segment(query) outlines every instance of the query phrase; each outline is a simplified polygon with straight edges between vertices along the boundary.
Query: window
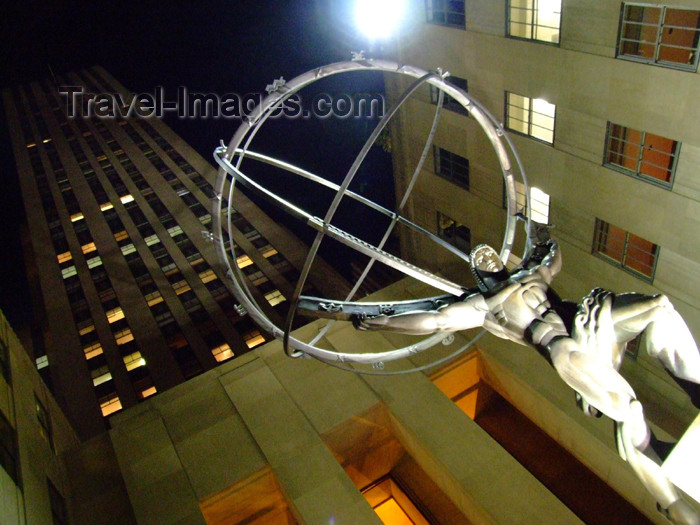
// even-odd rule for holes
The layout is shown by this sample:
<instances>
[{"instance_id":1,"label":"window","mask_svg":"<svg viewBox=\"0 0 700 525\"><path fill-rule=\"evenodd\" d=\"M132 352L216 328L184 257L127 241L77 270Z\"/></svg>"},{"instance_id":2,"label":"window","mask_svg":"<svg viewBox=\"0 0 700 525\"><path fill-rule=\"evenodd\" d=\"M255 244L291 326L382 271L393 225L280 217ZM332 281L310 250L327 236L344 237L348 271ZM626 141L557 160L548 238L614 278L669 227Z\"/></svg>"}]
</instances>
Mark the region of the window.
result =
<instances>
[{"instance_id":1,"label":"window","mask_svg":"<svg viewBox=\"0 0 700 525\"><path fill-rule=\"evenodd\" d=\"M51 420L49 412L35 394L35 410L37 418L40 425L40 434L46 439L50 446L53 452L54 449Z\"/></svg>"},{"instance_id":2,"label":"window","mask_svg":"<svg viewBox=\"0 0 700 525\"><path fill-rule=\"evenodd\" d=\"M68 525L68 515L65 500L63 497L53 484L47 479L48 490L53 523L53 525Z\"/></svg>"},{"instance_id":3,"label":"window","mask_svg":"<svg viewBox=\"0 0 700 525\"><path fill-rule=\"evenodd\" d=\"M243 338L248 348L253 348L265 342L265 338L260 332L259 330L253 330L249 332L244 334L243 333Z\"/></svg>"},{"instance_id":4,"label":"window","mask_svg":"<svg viewBox=\"0 0 700 525\"><path fill-rule=\"evenodd\" d=\"M468 159L462 157L445 149L436 146L434 147L435 167L435 173L440 176L450 181L463 187L468 190L469 188L469 163Z\"/></svg>"},{"instance_id":5,"label":"window","mask_svg":"<svg viewBox=\"0 0 700 525\"><path fill-rule=\"evenodd\" d=\"M538 188L530 187L530 218L534 221L544 224L548 224L549 220L549 212L550 196ZM521 211L525 214L527 210L527 204L524 184L515 180L516 198L516 205L517 211ZM506 196L504 190L504 206Z\"/></svg>"},{"instance_id":6,"label":"window","mask_svg":"<svg viewBox=\"0 0 700 525\"><path fill-rule=\"evenodd\" d=\"M228 343L224 343L211 349L211 351L217 362L222 362L235 356Z\"/></svg>"},{"instance_id":7,"label":"window","mask_svg":"<svg viewBox=\"0 0 700 525\"><path fill-rule=\"evenodd\" d=\"M443 99L443 108L466 115L468 115L468 110L453 98L446 93L445 92ZM466 92L468 91L468 84L466 79L454 76L449 76L449 83L450 83ZM440 90L437 87L430 85L430 99L432 104L437 104Z\"/></svg>"},{"instance_id":8,"label":"window","mask_svg":"<svg viewBox=\"0 0 700 525\"><path fill-rule=\"evenodd\" d=\"M671 8L660 5L623 3L617 57L625 59L695 71L698 64L698 43L700 35L700 9Z\"/></svg>"},{"instance_id":9,"label":"window","mask_svg":"<svg viewBox=\"0 0 700 525\"><path fill-rule=\"evenodd\" d=\"M508 18L507 25L507 34L511 37L533 40L555 44L559 44L560 40L561 0L509 0L507 14Z\"/></svg>"},{"instance_id":10,"label":"window","mask_svg":"<svg viewBox=\"0 0 700 525\"><path fill-rule=\"evenodd\" d=\"M104 418L109 415L122 409L122 406L119 398L115 392L104 397L99 400L101 410Z\"/></svg>"},{"instance_id":11,"label":"window","mask_svg":"<svg viewBox=\"0 0 700 525\"><path fill-rule=\"evenodd\" d=\"M554 136L555 113L556 109L555 105L549 103L542 99L533 99L513 93L506 92L506 127L511 130L537 139L552 145Z\"/></svg>"},{"instance_id":12,"label":"window","mask_svg":"<svg viewBox=\"0 0 700 525\"><path fill-rule=\"evenodd\" d=\"M426 0L426 17L428 23L458 28L465 29L465 2L456 0Z\"/></svg>"},{"instance_id":13,"label":"window","mask_svg":"<svg viewBox=\"0 0 700 525\"><path fill-rule=\"evenodd\" d=\"M286 299L279 290L275 289L275 290L269 292L265 294L265 298L271 306L275 306L287 300Z\"/></svg>"},{"instance_id":14,"label":"window","mask_svg":"<svg viewBox=\"0 0 700 525\"><path fill-rule=\"evenodd\" d=\"M20 486L19 454L16 431L0 411L0 464L17 485Z\"/></svg>"},{"instance_id":15,"label":"window","mask_svg":"<svg viewBox=\"0 0 700 525\"><path fill-rule=\"evenodd\" d=\"M630 175L637 176L668 187L672 186L673 178L680 147L680 143L674 140L608 122L608 127L604 165Z\"/></svg>"},{"instance_id":16,"label":"window","mask_svg":"<svg viewBox=\"0 0 700 525\"><path fill-rule=\"evenodd\" d=\"M440 212L437 212L437 228L438 236L465 253L469 253L471 246L471 236L469 228L456 222L456 221Z\"/></svg>"},{"instance_id":17,"label":"window","mask_svg":"<svg viewBox=\"0 0 700 525\"><path fill-rule=\"evenodd\" d=\"M414 503L408 496L390 476L387 476L367 487L362 490L362 494L373 509L382 522L387 524L396 523L422 525L426 525L429 523L421 512Z\"/></svg>"},{"instance_id":18,"label":"window","mask_svg":"<svg viewBox=\"0 0 700 525\"><path fill-rule=\"evenodd\" d=\"M2 334L2 337L0 337L0 375L5 379L8 384L11 384L10 363L9 346L6 341L6 334Z\"/></svg>"},{"instance_id":19,"label":"window","mask_svg":"<svg viewBox=\"0 0 700 525\"><path fill-rule=\"evenodd\" d=\"M652 281L659 250L658 246L640 237L599 219L596 219L593 253L599 256L646 280Z\"/></svg>"}]
</instances>

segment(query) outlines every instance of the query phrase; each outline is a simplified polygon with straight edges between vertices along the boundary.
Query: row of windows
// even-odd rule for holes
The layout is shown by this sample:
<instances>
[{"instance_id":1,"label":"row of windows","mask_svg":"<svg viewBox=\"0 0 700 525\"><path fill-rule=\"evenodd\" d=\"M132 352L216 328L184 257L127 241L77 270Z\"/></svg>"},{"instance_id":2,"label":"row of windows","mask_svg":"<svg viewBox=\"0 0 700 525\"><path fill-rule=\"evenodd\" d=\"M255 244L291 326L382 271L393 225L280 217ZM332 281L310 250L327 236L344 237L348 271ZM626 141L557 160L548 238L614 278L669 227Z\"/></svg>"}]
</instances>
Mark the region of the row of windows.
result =
<instances>
[{"instance_id":1,"label":"row of windows","mask_svg":"<svg viewBox=\"0 0 700 525\"><path fill-rule=\"evenodd\" d=\"M700 39L700 10L645 3L626 2L622 4L616 56L619 58L691 71L697 71ZM509 37L559 45L562 10L562 0L511 0L507 1L505 33ZM428 23L464 29L466 25L465 1L451 0L426 0L426 19Z\"/></svg>"}]
</instances>

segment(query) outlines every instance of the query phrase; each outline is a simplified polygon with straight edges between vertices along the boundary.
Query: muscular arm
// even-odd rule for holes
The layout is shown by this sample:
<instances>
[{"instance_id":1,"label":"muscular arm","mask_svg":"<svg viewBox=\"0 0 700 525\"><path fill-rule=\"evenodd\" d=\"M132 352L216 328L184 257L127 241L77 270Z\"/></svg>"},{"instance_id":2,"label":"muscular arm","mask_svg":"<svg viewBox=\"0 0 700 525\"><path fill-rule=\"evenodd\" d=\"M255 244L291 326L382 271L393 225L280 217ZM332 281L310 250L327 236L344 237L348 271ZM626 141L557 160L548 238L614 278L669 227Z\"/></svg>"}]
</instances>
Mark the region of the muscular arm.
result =
<instances>
[{"instance_id":1,"label":"muscular arm","mask_svg":"<svg viewBox=\"0 0 700 525\"><path fill-rule=\"evenodd\" d=\"M410 312L391 316L380 316L372 318L360 319L356 324L357 328L365 330L382 330L417 335L456 331L483 326L488 310L485 300L481 294L473 294L461 302L455 303L438 310Z\"/></svg>"}]
</instances>

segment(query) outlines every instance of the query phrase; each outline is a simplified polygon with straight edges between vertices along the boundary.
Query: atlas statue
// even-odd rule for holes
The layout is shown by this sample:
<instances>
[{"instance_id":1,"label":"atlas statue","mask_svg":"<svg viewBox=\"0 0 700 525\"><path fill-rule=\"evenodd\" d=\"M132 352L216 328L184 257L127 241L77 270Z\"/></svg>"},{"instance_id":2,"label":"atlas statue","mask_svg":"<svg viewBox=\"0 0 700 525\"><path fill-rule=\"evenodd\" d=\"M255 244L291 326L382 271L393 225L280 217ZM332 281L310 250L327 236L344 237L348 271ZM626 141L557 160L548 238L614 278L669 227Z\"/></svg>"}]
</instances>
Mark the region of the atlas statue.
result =
<instances>
[{"instance_id":1,"label":"atlas statue","mask_svg":"<svg viewBox=\"0 0 700 525\"><path fill-rule=\"evenodd\" d=\"M359 330L386 330L415 335L455 331L481 327L498 337L533 347L548 360L564 382L574 390L579 407L589 416L606 415L616 422L616 441L620 456L629 463L646 488L656 498L659 508L674 524L699 524L700 518L661 471L661 464L670 451L670 445L656 439L645 420L643 409L632 388L619 372L627 343L642 333L647 353L660 361L673 378L688 392L694 405L700 408L700 354L688 327L665 295L617 294L600 288L592 290L579 304L560 299L549 285L562 266L561 252L557 243L550 237L547 225L532 223L532 244L521 264L510 272L506 270L497 252L488 245L480 245L471 250L471 270L480 289L467 292L456 302L433 309L385 315L353 314L353 323Z\"/></svg>"}]
</instances>

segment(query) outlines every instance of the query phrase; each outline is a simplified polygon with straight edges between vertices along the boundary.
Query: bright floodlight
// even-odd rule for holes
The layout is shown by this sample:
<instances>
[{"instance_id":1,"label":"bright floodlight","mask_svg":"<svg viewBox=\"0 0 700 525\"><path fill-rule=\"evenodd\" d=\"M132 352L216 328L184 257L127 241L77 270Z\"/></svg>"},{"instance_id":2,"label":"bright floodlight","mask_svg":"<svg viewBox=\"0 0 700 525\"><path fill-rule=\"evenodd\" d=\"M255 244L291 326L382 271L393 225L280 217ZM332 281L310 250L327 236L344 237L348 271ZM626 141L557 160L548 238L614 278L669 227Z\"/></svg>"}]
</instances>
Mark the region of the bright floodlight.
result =
<instances>
[{"instance_id":1,"label":"bright floodlight","mask_svg":"<svg viewBox=\"0 0 700 525\"><path fill-rule=\"evenodd\" d=\"M372 40L380 39L389 37L398 25L403 14L404 6L404 0L356 0L355 9L355 21L359 31Z\"/></svg>"}]
</instances>

